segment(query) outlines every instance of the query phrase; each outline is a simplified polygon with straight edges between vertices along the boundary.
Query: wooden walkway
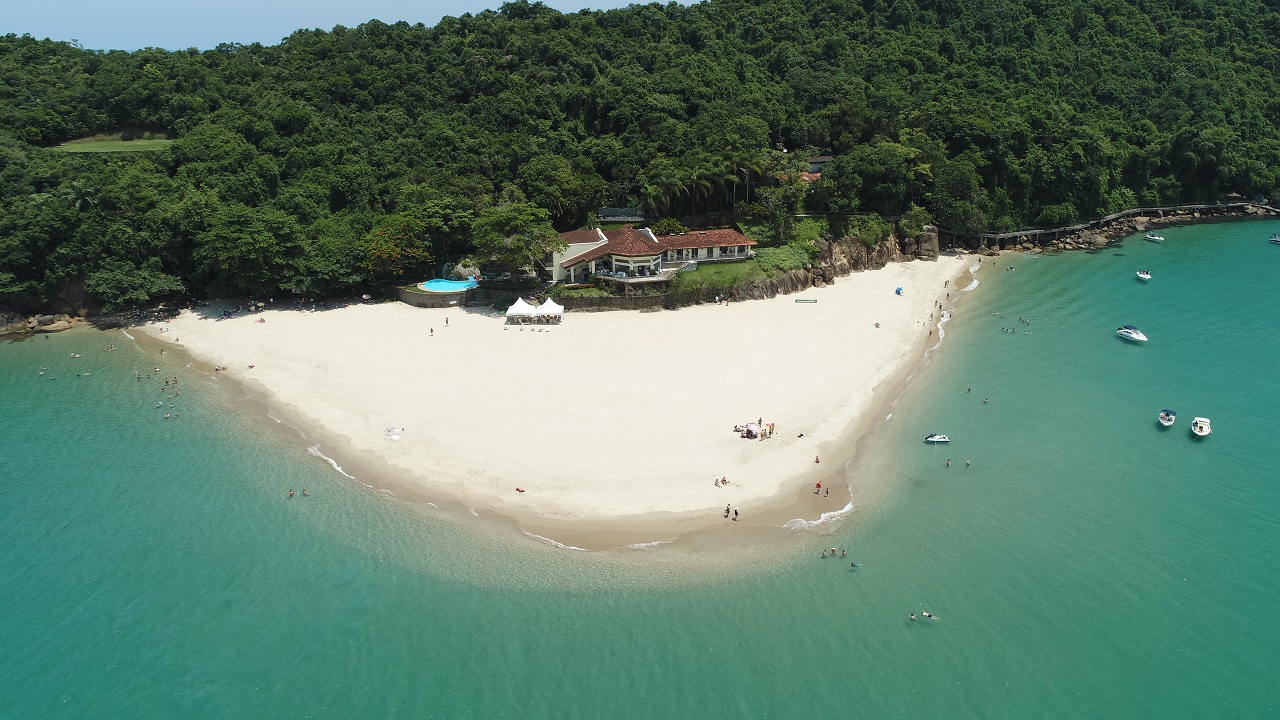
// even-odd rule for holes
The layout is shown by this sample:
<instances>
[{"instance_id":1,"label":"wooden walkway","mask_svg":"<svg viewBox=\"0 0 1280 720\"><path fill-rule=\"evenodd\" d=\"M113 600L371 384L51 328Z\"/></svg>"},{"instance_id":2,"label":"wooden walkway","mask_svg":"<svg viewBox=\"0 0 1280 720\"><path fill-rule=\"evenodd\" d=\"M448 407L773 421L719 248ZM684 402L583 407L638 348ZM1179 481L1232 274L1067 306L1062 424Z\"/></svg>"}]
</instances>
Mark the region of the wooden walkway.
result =
<instances>
[{"instance_id":1,"label":"wooden walkway","mask_svg":"<svg viewBox=\"0 0 1280 720\"><path fill-rule=\"evenodd\" d=\"M1280 210L1268 206L1250 202L1235 202L1231 203L1210 203L1131 208L1077 224L1057 228L1020 230L998 233L985 233L975 236L985 245L1005 239L1025 237L1033 243L1057 239L1067 235L1102 229L1118 221L1135 217L1162 217L1169 212L1200 212L1210 214L1217 214L1235 211L1245 211L1249 208L1257 208L1273 214L1280 214ZM940 231L954 238L963 237L941 227Z\"/></svg>"}]
</instances>

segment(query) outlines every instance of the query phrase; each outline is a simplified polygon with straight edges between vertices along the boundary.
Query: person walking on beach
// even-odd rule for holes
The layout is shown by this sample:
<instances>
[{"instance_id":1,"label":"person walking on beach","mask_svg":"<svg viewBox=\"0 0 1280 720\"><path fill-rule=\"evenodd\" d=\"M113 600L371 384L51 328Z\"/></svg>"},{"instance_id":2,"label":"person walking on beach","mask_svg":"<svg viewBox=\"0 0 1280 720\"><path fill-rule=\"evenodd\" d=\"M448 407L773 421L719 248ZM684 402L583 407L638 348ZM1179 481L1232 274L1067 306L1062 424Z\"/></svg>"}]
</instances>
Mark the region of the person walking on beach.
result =
<instances>
[{"instance_id":1,"label":"person walking on beach","mask_svg":"<svg viewBox=\"0 0 1280 720\"><path fill-rule=\"evenodd\" d=\"M825 489L825 497L829 497L829 487Z\"/></svg>"},{"instance_id":2,"label":"person walking on beach","mask_svg":"<svg viewBox=\"0 0 1280 720\"><path fill-rule=\"evenodd\" d=\"M815 485L815 490L814 495L818 494L821 492L822 486L821 482L817 482ZM817 461L815 457L815 462Z\"/></svg>"},{"instance_id":3,"label":"person walking on beach","mask_svg":"<svg viewBox=\"0 0 1280 720\"><path fill-rule=\"evenodd\" d=\"M737 521L739 516L739 512L736 508L733 513L733 521Z\"/></svg>"},{"instance_id":4,"label":"person walking on beach","mask_svg":"<svg viewBox=\"0 0 1280 720\"><path fill-rule=\"evenodd\" d=\"M445 326L448 327L449 327L449 320L447 316L445 319Z\"/></svg>"},{"instance_id":5,"label":"person walking on beach","mask_svg":"<svg viewBox=\"0 0 1280 720\"><path fill-rule=\"evenodd\" d=\"M429 328L429 335L432 336L434 335L434 330L433 328Z\"/></svg>"}]
</instances>

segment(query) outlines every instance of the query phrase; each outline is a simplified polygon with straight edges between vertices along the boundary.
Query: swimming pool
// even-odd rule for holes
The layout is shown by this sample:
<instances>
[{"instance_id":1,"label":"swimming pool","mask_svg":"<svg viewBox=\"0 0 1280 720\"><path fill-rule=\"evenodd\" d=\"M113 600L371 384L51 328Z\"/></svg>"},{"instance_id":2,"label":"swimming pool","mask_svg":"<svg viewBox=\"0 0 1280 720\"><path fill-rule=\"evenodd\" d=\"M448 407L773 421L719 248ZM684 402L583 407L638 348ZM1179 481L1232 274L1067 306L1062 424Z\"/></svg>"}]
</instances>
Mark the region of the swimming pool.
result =
<instances>
[{"instance_id":1,"label":"swimming pool","mask_svg":"<svg viewBox=\"0 0 1280 720\"><path fill-rule=\"evenodd\" d=\"M418 286L423 290L429 292L459 292L476 287L478 283L474 279L470 279L463 281L457 281L441 279L433 279L422 283Z\"/></svg>"}]
</instances>

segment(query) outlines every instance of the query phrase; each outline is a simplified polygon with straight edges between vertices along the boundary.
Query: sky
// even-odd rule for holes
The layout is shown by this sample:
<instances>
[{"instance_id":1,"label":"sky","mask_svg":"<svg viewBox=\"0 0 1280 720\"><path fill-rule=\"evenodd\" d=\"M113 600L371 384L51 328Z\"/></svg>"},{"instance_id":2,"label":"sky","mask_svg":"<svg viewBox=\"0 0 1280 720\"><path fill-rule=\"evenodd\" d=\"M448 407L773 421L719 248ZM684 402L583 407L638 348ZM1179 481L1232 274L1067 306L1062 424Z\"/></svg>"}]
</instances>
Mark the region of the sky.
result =
<instances>
[{"instance_id":1,"label":"sky","mask_svg":"<svg viewBox=\"0 0 1280 720\"><path fill-rule=\"evenodd\" d=\"M285 2L266 0L226 0L194 2L179 0L136 0L125 3L112 3L99 0L70 0L43 2L18 0L0 12L0 35L13 34L77 42L87 49L131 51L146 47L180 50L194 47L204 51L224 42L247 44L257 42L267 45L277 44L297 29L331 29L336 25L354 27L374 18L390 24L401 20L433 26L443 17L498 8L504 0L316 0ZM575 12L583 8L608 9L623 7L642 0L543 0L543 4L563 12Z\"/></svg>"}]
</instances>

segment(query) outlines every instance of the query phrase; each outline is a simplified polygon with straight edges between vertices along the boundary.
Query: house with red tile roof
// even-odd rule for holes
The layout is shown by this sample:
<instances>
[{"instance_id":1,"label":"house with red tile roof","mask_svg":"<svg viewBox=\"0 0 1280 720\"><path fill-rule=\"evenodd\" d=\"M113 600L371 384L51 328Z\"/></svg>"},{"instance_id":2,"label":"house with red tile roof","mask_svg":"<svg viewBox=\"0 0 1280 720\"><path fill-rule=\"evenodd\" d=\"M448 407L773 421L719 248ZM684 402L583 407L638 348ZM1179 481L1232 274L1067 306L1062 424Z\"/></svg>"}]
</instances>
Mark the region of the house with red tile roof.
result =
<instances>
[{"instance_id":1,"label":"house with red tile roof","mask_svg":"<svg viewBox=\"0 0 1280 720\"><path fill-rule=\"evenodd\" d=\"M664 282L688 262L726 262L746 260L754 255L751 249L756 243L734 229L720 229L693 231L677 235L656 236L647 228L625 227L612 230L577 230L560 234L567 245L566 250L553 254L550 269L553 280L572 283L582 281L592 275L606 275L623 282L640 283Z\"/></svg>"}]
</instances>

